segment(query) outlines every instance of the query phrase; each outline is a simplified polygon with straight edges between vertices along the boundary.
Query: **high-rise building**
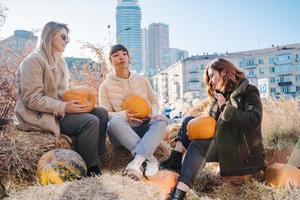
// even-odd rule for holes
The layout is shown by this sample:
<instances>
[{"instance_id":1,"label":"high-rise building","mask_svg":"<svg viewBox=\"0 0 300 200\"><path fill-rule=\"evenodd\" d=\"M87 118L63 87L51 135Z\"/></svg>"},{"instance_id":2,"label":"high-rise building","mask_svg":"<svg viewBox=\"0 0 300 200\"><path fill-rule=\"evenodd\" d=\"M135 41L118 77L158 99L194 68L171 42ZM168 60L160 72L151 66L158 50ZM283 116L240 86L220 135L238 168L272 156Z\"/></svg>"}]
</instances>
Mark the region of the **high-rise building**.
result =
<instances>
[{"instance_id":1,"label":"high-rise building","mask_svg":"<svg viewBox=\"0 0 300 200\"><path fill-rule=\"evenodd\" d=\"M141 31L142 37L142 70L143 74L148 75L148 68L149 64L148 55L148 32L147 28L143 28Z\"/></svg>"},{"instance_id":2,"label":"high-rise building","mask_svg":"<svg viewBox=\"0 0 300 200\"><path fill-rule=\"evenodd\" d=\"M131 55L132 59L132 70L137 72L141 72L141 65L142 67L141 58L142 51L141 48L141 10L137 0L119 0L118 2L116 16L116 22L117 26L116 30L117 43L123 44L127 47Z\"/></svg>"},{"instance_id":3,"label":"high-rise building","mask_svg":"<svg viewBox=\"0 0 300 200\"><path fill-rule=\"evenodd\" d=\"M148 32L148 39L149 71L150 75L152 75L162 70L168 66L169 44L169 27L167 24L159 23L153 23L149 25Z\"/></svg>"}]
</instances>

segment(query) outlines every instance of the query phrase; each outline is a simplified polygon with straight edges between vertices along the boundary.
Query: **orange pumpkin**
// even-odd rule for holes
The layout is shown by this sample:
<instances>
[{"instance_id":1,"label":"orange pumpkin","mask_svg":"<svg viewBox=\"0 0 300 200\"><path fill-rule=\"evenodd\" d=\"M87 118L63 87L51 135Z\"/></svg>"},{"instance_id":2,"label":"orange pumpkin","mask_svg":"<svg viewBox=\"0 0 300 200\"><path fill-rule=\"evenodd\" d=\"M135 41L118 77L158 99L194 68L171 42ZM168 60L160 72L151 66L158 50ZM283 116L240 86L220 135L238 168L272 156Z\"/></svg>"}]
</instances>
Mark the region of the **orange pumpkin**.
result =
<instances>
[{"instance_id":1,"label":"orange pumpkin","mask_svg":"<svg viewBox=\"0 0 300 200\"><path fill-rule=\"evenodd\" d=\"M146 183L149 183L158 186L164 195L167 196L172 190L176 185L179 174L172 171L166 170L160 170L153 178L149 179L146 179L142 180Z\"/></svg>"},{"instance_id":2,"label":"orange pumpkin","mask_svg":"<svg viewBox=\"0 0 300 200\"><path fill-rule=\"evenodd\" d=\"M208 116L206 117L197 117L189 121L188 125L187 126L187 133L190 140L201 139L210 139L214 137L216 128L216 120L212 117Z\"/></svg>"},{"instance_id":3,"label":"orange pumpkin","mask_svg":"<svg viewBox=\"0 0 300 200\"><path fill-rule=\"evenodd\" d=\"M129 96L122 104L122 110L130 110L131 113L138 113L137 118L139 118L141 119L149 116L152 111L151 107L148 101L142 97L137 95L131 95L133 96Z\"/></svg>"},{"instance_id":4,"label":"orange pumpkin","mask_svg":"<svg viewBox=\"0 0 300 200\"><path fill-rule=\"evenodd\" d=\"M74 151L66 149L54 149L44 154L39 161L37 165L37 174L40 185L54 184L58 184L58 185L62 184L66 181L73 181L80 178L84 177L87 173L87 169L86 165L84 161L80 155Z\"/></svg>"},{"instance_id":5,"label":"orange pumpkin","mask_svg":"<svg viewBox=\"0 0 300 200\"><path fill-rule=\"evenodd\" d=\"M86 102L89 106L89 111L92 111L96 103L96 97L92 90L88 87L84 86L78 86L66 91L65 92L63 96L63 101L79 100L80 102L80 104L86 104Z\"/></svg>"},{"instance_id":6,"label":"orange pumpkin","mask_svg":"<svg viewBox=\"0 0 300 200\"><path fill-rule=\"evenodd\" d=\"M291 165L287 164L277 163L275 163L271 165L266 169L265 174L266 185L271 186L277 188L284 187L289 188L293 185L298 186L300 186L300 169Z\"/></svg>"}]
</instances>

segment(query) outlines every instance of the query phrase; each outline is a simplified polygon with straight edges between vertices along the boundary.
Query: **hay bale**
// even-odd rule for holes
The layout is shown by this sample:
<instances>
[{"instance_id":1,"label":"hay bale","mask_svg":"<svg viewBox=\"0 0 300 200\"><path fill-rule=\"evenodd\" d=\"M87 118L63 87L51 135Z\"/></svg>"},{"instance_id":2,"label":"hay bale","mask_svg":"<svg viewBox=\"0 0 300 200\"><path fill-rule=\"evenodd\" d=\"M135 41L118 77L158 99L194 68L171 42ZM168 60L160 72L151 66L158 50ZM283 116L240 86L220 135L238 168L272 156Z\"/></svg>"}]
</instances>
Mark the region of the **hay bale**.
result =
<instances>
[{"instance_id":1,"label":"hay bale","mask_svg":"<svg viewBox=\"0 0 300 200\"><path fill-rule=\"evenodd\" d=\"M7 200L13 199L32 200L36 199L41 200L46 200L50 199L54 200L69 199L75 200L77 199L84 200L88 200L92 199L95 200L99 199L111 200L115 200L119 199L126 200L138 199L149 200L157 199L158 200L163 199L163 195L162 195L157 187L141 182L134 181L127 177L123 177L118 175L104 174L99 177L95 177L87 178L80 180L63 184L64 185L56 185L38 186L30 187L26 190L12 194L10 196Z\"/></svg>"},{"instance_id":2,"label":"hay bale","mask_svg":"<svg viewBox=\"0 0 300 200\"><path fill-rule=\"evenodd\" d=\"M39 132L27 132L21 131L12 126L8 126L0 132L0 172L1 182L5 188L6 191L9 192L26 187L35 183L36 183L36 165L41 156L45 153L53 149L60 148L70 148L70 144L66 138L62 137L58 139L51 134L46 134Z\"/></svg>"},{"instance_id":3,"label":"hay bale","mask_svg":"<svg viewBox=\"0 0 300 200\"><path fill-rule=\"evenodd\" d=\"M115 147L107 140L106 142L107 152L100 158L102 167L104 170L108 170L114 172L118 172L122 171L133 158L133 157L129 151L123 147ZM154 154L155 157L160 161L167 159L170 154L171 151L171 147L165 142L163 140L156 150Z\"/></svg>"}]
</instances>

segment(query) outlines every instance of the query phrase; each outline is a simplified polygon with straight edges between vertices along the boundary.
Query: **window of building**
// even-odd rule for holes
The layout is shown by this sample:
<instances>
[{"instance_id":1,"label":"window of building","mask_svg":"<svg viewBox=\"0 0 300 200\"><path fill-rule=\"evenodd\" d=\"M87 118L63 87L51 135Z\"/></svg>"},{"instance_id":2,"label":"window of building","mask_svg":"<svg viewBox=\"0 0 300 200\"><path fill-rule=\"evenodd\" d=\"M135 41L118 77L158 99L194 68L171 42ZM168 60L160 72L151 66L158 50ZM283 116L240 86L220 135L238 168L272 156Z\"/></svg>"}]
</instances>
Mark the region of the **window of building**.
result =
<instances>
[{"instance_id":1,"label":"window of building","mask_svg":"<svg viewBox=\"0 0 300 200\"><path fill-rule=\"evenodd\" d=\"M270 73L274 73L275 71L275 67L270 67Z\"/></svg>"},{"instance_id":2,"label":"window of building","mask_svg":"<svg viewBox=\"0 0 300 200\"><path fill-rule=\"evenodd\" d=\"M270 83L275 83L275 77L271 77L270 79Z\"/></svg>"},{"instance_id":3,"label":"window of building","mask_svg":"<svg viewBox=\"0 0 300 200\"><path fill-rule=\"evenodd\" d=\"M258 61L259 64L263 64L263 58L260 58Z\"/></svg>"},{"instance_id":4,"label":"window of building","mask_svg":"<svg viewBox=\"0 0 300 200\"><path fill-rule=\"evenodd\" d=\"M192 65L190 71L192 73L197 73L199 69L198 66L194 65Z\"/></svg>"},{"instance_id":5,"label":"window of building","mask_svg":"<svg viewBox=\"0 0 300 200\"><path fill-rule=\"evenodd\" d=\"M201 70L204 70L206 66L204 65L206 64L201 64Z\"/></svg>"},{"instance_id":6,"label":"window of building","mask_svg":"<svg viewBox=\"0 0 300 200\"><path fill-rule=\"evenodd\" d=\"M190 82L199 82L199 78L197 74L191 74L191 75L189 79Z\"/></svg>"},{"instance_id":7,"label":"window of building","mask_svg":"<svg viewBox=\"0 0 300 200\"><path fill-rule=\"evenodd\" d=\"M279 81L280 82L284 82L284 77L282 76L280 77L278 78L280 78Z\"/></svg>"},{"instance_id":8,"label":"window of building","mask_svg":"<svg viewBox=\"0 0 300 200\"><path fill-rule=\"evenodd\" d=\"M254 70L249 70L248 72L248 76L254 76L255 74L254 75Z\"/></svg>"},{"instance_id":9,"label":"window of building","mask_svg":"<svg viewBox=\"0 0 300 200\"><path fill-rule=\"evenodd\" d=\"M242 68L243 66L243 61L240 61L239 63L239 67Z\"/></svg>"},{"instance_id":10,"label":"window of building","mask_svg":"<svg viewBox=\"0 0 300 200\"><path fill-rule=\"evenodd\" d=\"M272 88L271 86L270 91L270 93L276 93L276 88Z\"/></svg>"},{"instance_id":11,"label":"window of building","mask_svg":"<svg viewBox=\"0 0 300 200\"><path fill-rule=\"evenodd\" d=\"M282 63L284 63L290 61L291 56L289 55L291 54L281 54L283 55L278 55L277 58L277 62Z\"/></svg>"},{"instance_id":12,"label":"window of building","mask_svg":"<svg viewBox=\"0 0 300 200\"><path fill-rule=\"evenodd\" d=\"M282 65L278 66L277 70L278 68L277 72L280 73L291 72L291 65Z\"/></svg>"},{"instance_id":13,"label":"window of building","mask_svg":"<svg viewBox=\"0 0 300 200\"><path fill-rule=\"evenodd\" d=\"M296 86L296 92L300 92L300 86Z\"/></svg>"},{"instance_id":14,"label":"window of building","mask_svg":"<svg viewBox=\"0 0 300 200\"><path fill-rule=\"evenodd\" d=\"M290 91L290 87L288 86L283 86L285 87L281 87L281 92L284 93L289 93Z\"/></svg>"},{"instance_id":15,"label":"window of building","mask_svg":"<svg viewBox=\"0 0 300 200\"><path fill-rule=\"evenodd\" d=\"M296 71L299 72L300 72L300 65L296 65Z\"/></svg>"},{"instance_id":16,"label":"window of building","mask_svg":"<svg viewBox=\"0 0 300 200\"><path fill-rule=\"evenodd\" d=\"M274 64L275 59L273 58L275 57L270 57L269 59L269 63L272 64Z\"/></svg>"},{"instance_id":17,"label":"window of building","mask_svg":"<svg viewBox=\"0 0 300 200\"><path fill-rule=\"evenodd\" d=\"M264 74L264 70L263 69L259 69L259 74L262 75Z\"/></svg>"},{"instance_id":18,"label":"window of building","mask_svg":"<svg viewBox=\"0 0 300 200\"><path fill-rule=\"evenodd\" d=\"M296 75L295 79L296 81L300 81L300 75Z\"/></svg>"}]
</instances>

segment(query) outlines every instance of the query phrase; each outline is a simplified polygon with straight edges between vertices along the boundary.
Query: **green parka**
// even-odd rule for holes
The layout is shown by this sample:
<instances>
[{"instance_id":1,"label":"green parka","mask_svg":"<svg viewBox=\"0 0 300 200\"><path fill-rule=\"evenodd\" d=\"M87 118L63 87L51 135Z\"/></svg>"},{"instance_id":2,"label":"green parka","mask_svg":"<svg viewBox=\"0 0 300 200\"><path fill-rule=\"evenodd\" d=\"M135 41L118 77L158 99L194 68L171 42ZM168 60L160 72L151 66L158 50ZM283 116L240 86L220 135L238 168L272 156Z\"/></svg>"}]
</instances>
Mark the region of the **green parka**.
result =
<instances>
[{"instance_id":1,"label":"green parka","mask_svg":"<svg viewBox=\"0 0 300 200\"><path fill-rule=\"evenodd\" d=\"M216 135L213 143L218 153L218 158L220 165L220 170L221 176L239 176L254 173L264 168L264 150L262 140L261 128L262 114L262 106L258 89L254 86L249 84L249 82L247 79L240 81L236 89L229 94L225 95L227 100L225 107L224 106L221 112L215 99L212 103L210 110L210 115L214 117L217 121Z\"/></svg>"}]
</instances>

